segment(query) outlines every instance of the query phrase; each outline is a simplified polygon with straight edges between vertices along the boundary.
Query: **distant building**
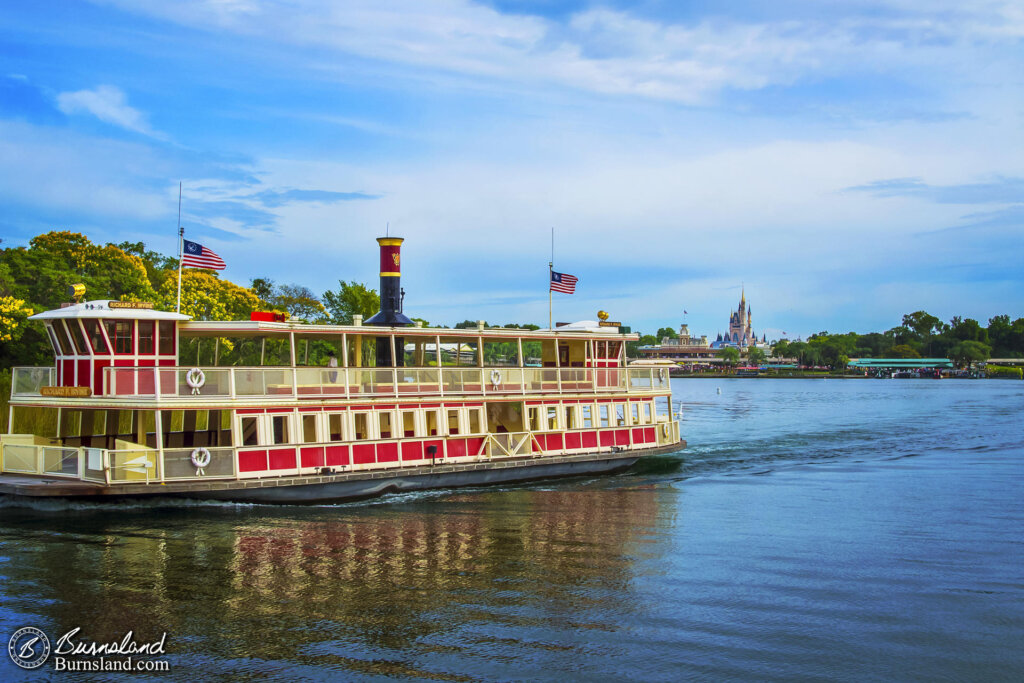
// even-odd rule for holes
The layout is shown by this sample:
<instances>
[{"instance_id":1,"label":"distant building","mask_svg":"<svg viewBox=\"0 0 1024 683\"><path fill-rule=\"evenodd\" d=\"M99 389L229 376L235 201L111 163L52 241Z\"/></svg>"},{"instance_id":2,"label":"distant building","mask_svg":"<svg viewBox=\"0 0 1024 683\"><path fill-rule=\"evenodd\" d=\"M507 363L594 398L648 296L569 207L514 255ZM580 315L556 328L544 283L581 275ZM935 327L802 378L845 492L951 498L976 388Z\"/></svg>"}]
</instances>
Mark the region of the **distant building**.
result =
<instances>
[{"instance_id":1,"label":"distant building","mask_svg":"<svg viewBox=\"0 0 1024 683\"><path fill-rule=\"evenodd\" d=\"M664 338L660 340L660 344L639 347L638 351L642 359L665 359L680 362L692 362L700 360L706 361L716 356L717 352L712 348L706 335L701 335L699 338L691 335L686 324L680 325L678 338Z\"/></svg>"},{"instance_id":2,"label":"distant building","mask_svg":"<svg viewBox=\"0 0 1024 683\"><path fill-rule=\"evenodd\" d=\"M749 347L767 347L766 335L759 341L756 337L752 325L752 313L750 305L745 301L745 290L742 290L738 309L730 314L728 333L724 337L720 332L716 340L711 346L716 349L731 346L743 350Z\"/></svg>"}]
</instances>

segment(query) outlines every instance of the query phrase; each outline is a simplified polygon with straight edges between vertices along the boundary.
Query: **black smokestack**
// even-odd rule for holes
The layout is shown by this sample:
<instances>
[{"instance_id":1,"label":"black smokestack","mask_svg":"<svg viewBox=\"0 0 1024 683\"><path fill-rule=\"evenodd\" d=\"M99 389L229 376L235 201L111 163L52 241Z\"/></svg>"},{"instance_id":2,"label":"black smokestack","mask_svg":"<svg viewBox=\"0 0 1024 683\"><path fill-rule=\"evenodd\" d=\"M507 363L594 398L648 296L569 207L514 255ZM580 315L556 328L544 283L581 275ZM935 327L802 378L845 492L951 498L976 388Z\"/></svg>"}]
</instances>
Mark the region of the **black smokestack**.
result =
<instances>
[{"instance_id":1,"label":"black smokestack","mask_svg":"<svg viewBox=\"0 0 1024 683\"><path fill-rule=\"evenodd\" d=\"M384 237L377 239L380 250L380 311L365 322L366 325L390 327L412 326L414 322L403 314L403 295L400 282L400 251L403 238ZM404 339L396 337L395 342L397 362L392 364L390 342L387 337L379 337L376 345L377 367L390 367L403 364L404 356Z\"/></svg>"}]
</instances>

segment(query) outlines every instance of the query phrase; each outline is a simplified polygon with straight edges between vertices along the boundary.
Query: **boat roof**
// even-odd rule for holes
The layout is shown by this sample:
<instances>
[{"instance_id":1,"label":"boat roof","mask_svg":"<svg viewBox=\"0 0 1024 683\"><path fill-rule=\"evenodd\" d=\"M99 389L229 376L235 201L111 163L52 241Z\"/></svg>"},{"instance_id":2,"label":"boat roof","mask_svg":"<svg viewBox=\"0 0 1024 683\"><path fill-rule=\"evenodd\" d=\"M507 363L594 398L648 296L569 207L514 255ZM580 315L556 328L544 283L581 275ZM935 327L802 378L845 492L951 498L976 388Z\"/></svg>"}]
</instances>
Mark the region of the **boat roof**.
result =
<instances>
[{"instance_id":1,"label":"boat roof","mask_svg":"<svg viewBox=\"0 0 1024 683\"><path fill-rule=\"evenodd\" d=\"M41 320L87 318L189 321L191 316L158 310L138 302L125 302L107 299L84 302L69 305L30 316L29 320Z\"/></svg>"},{"instance_id":2,"label":"boat roof","mask_svg":"<svg viewBox=\"0 0 1024 683\"><path fill-rule=\"evenodd\" d=\"M190 321L181 325L181 331L190 335L199 336L265 335L296 333L311 335L334 335L341 333L368 335L378 334L387 335L393 334L405 337L427 336L456 337L495 337L524 338L537 337L541 338L564 337L592 338L599 336L620 340L639 339L637 333L621 334L618 327L579 327L568 325L552 329L529 330L520 328L489 328L381 327L366 325L343 325L296 322L251 321Z\"/></svg>"}]
</instances>

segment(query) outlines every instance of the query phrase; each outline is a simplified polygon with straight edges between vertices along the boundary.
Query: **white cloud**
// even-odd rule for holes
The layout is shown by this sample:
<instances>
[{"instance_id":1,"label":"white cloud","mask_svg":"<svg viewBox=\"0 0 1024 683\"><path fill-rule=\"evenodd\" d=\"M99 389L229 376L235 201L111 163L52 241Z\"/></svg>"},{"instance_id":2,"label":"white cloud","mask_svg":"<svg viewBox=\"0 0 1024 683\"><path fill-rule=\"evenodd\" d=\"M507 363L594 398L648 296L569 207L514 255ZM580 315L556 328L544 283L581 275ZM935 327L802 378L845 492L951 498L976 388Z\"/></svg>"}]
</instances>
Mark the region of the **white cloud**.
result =
<instances>
[{"instance_id":1,"label":"white cloud","mask_svg":"<svg viewBox=\"0 0 1024 683\"><path fill-rule=\"evenodd\" d=\"M392 63L529 86L542 85L569 87L597 93L639 96L691 104L711 102L722 89L747 90L792 83L800 78L871 67L885 72L909 66L945 71L945 79L957 71L972 72L963 48L1014 43L1024 36L1024 11L1019 4L998 1L913 3L902 0L867 3L836 19L799 17L759 23L722 17L689 23L674 23L607 9L584 9L563 22L537 16L511 15L465 0L391 0L310 1L305 2L196 0L169 3L152 0L119 1L122 7L209 31L233 33L291 45L307 46Z\"/></svg>"},{"instance_id":2,"label":"white cloud","mask_svg":"<svg viewBox=\"0 0 1024 683\"><path fill-rule=\"evenodd\" d=\"M127 104L127 99L123 91L114 86L100 85L93 89L60 93L57 97L57 103L60 110L66 114L88 113L107 123L151 137L163 139L163 135L152 129L141 112Z\"/></svg>"}]
</instances>

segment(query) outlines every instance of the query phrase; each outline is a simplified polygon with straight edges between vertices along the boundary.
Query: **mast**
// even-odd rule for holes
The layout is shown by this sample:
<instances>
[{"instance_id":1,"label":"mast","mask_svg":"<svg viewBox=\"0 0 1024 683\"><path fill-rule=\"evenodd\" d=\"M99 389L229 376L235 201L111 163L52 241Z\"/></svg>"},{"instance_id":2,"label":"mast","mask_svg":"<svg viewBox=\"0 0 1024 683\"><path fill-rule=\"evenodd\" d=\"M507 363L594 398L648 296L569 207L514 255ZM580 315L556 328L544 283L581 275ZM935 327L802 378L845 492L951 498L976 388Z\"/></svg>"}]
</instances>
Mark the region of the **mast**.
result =
<instances>
[{"instance_id":1,"label":"mast","mask_svg":"<svg viewBox=\"0 0 1024 683\"><path fill-rule=\"evenodd\" d=\"M554 242L554 229L552 226L551 231L551 258L549 262L549 276L548 280L549 288L549 329L553 329L552 300L552 291L551 287L553 268Z\"/></svg>"},{"instance_id":2,"label":"mast","mask_svg":"<svg viewBox=\"0 0 1024 683\"><path fill-rule=\"evenodd\" d=\"M181 204L182 184L179 180L179 196L178 219L179 260L178 277L176 313L180 314L182 275L183 241L183 236L184 230L181 224L180 218L181 214Z\"/></svg>"}]
</instances>

